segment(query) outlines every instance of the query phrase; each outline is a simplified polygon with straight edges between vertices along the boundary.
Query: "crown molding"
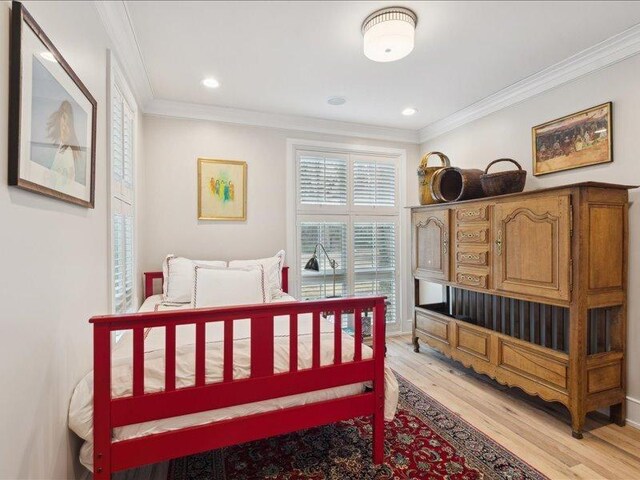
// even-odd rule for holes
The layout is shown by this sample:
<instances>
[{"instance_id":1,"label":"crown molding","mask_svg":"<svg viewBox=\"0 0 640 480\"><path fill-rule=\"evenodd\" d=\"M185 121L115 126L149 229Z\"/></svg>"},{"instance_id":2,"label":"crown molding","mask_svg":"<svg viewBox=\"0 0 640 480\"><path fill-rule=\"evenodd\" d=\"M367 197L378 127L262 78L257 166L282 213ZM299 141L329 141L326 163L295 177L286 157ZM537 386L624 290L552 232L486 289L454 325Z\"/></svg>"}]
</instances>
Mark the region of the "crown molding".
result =
<instances>
[{"instance_id":1,"label":"crown molding","mask_svg":"<svg viewBox=\"0 0 640 480\"><path fill-rule=\"evenodd\" d=\"M370 125L300 116L279 114L233 108L155 99L144 105L143 111L146 115L205 120L219 122L290 130L371 139L418 144L418 132L413 130Z\"/></svg>"},{"instance_id":2,"label":"crown molding","mask_svg":"<svg viewBox=\"0 0 640 480\"><path fill-rule=\"evenodd\" d=\"M124 1L97 1L93 2L112 44L113 50L118 61L140 107L153 100L154 96L150 82L126 4Z\"/></svg>"},{"instance_id":3,"label":"crown molding","mask_svg":"<svg viewBox=\"0 0 640 480\"><path fill-rule=\"evenodd\" d=\"M430 124L419 130L419 139L420 143L430 140L473 121L510 106L514 105L534 96L586 75L607 67L613 64L640 53L640 23L574 55L493 94L449 116Z\"/></svg>"},{"instance_id":4,"label":"crown molding","mask_svg":"<svg viewBox=\"0 0 640 480\"><path fill-rule=\"evenodd\" d=\"M96 0L94 3L113 46L113 50L132 89L142 113L152 115L179 118L187 118L300 131L419 144L432 139L466 124L593 72L640 53L640 24L632 27L495 93L449 116L430 124L420 130L413 130L273 113L164 100L155 98L154 94L125 1L104 2Z\"/></svg>"}]
</instances>

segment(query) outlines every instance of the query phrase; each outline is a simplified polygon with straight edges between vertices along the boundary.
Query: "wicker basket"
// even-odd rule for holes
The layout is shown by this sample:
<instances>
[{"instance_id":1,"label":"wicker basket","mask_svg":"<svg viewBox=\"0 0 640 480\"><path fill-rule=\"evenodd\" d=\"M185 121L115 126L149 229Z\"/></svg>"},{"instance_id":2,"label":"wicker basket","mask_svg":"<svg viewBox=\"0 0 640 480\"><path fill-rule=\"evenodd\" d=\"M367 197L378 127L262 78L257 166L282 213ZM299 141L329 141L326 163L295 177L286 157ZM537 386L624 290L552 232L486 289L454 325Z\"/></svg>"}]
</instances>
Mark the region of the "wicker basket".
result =
<instances>
[{"instance_id":1,"label":"wicker basket","mask_svg":"<svg viewBox=\"0 0 640 480\"><path fill-rule=\"evenodd\" d=\"M449 158L444 154L440 152L429 152L422 157L417 173L418 173L419 184L420 204L423 205L438 203L438 200L433 197L431 189L431 180L434 174L440 170L450 165ZM440 157L441 165L429 167L427 164L429 157L433 155Z\"/></svg>"},{"instance_id":2,"label":"wicker basket","mask_svg":"<svg viewBox=\"0 0 640 480\"><path fill-rule=\"evenodd\" d=\"M521 192L524 190L527 172L523 170L519 163L512 159L506 158L500 158L489 163L480 179L483 191L486 196L495 196ZM510 162L517 166L518 170L505 171L488 174L488 169L496 163L505 161Z\"/></svg>"}]
</instances>

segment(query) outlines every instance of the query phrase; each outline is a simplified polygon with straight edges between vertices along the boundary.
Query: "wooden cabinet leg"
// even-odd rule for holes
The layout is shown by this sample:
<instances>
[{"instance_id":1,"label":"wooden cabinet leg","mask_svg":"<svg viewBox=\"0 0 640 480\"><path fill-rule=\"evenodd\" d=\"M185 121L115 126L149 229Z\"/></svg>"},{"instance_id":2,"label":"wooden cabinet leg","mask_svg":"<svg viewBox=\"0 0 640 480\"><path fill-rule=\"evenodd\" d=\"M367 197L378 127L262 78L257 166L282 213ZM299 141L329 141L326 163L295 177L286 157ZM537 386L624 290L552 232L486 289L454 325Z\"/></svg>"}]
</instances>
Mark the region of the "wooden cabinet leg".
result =
<instances>
[{"instance_id":1,"label":"wooden cabinet leg","mask_svg":"<svg viewBox=\"0 0 640 480\"><path fill-rule=\"evenodd\" d=\"M626 402L624 401L614 405L609 406L610 417L610 421L622 427L626 425Z\"/></svg>"},{"instance_id":2,"label":"wooden cabinet leg","mask_svg":"<svg viewBox=\"0 0 640 480\"><path fill-rule=\"evenodd\" d=\"M419 343L419 339L418 337L414 337L413 340L414 352L419 353L420 349Z\"/></svg>"},{"instance_id":3,"label":"wooden cabinet leg","mask_svg":"<svg viewBox=\"0 0 640 480\"><path fill-rule=\"evenodd\" d=\"M585 423L586 418L586 414L580 414L575 412L571 412L572 424L572 436L577 439L583 439L583 431Z\"/></svg>"}]
</instances>

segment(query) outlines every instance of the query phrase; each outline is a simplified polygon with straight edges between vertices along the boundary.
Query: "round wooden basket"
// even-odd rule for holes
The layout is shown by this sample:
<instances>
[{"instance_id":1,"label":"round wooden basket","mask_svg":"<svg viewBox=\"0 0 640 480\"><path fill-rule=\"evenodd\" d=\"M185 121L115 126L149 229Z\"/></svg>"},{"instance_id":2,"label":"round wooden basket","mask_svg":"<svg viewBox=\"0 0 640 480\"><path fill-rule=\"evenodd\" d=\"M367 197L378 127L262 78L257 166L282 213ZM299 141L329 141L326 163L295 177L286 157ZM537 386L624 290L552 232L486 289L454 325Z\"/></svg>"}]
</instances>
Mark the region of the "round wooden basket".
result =
<instances>
[{"instance_id":1,"label":"round wooden basket","mask_svg":"<svg viewBox=\"0 0 640 480\"><path fill-rule=\"evenodd\" d=\"M486 196L494 196L522 192L525 186L527 172L520 165L517 161L507 158L503 158L492 161L488 164L480 179L483 191ZM489 174L488 171L490 167L496 163L505 161L510 162L517 166L518 170L503 171Z\"/></svg>"},{"instance_id":2,"label":"round wooden basket","mask_svg":"<svg viewBox=\"0 0 640 480\"><path fill-rule=\"evenodd\" d=\"M433 197L437 200L443 202L452 202L477 198L480 198L484 196L480 180L483 171L478 169L464 169L453 167L446 167L435 173L431 181L431 189Z\"/></svg>"}]
</instances>

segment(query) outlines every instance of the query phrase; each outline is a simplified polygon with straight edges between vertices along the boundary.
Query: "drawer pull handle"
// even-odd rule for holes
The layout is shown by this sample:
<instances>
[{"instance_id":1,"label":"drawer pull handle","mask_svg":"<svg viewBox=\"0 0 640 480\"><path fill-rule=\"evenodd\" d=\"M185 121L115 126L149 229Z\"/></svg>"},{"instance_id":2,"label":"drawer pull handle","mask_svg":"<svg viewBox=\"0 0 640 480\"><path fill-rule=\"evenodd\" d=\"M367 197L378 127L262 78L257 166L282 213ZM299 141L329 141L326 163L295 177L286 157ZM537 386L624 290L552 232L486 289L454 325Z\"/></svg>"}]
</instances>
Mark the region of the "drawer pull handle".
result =
<instances>
[{"instance_id":1,"label":"drawer pull handle","mask_svg":"<svg viewBox=\"0 0 640 480\"><path fill-rule=\"evenodd\" d=\"M498 230L497 235L496 242L495 240L496 248L496 253L499 257L500 256L502 252L503 241L502 240L502 230Z\"/></svg>"},{"instance_id":2,"label":"drawer pull handle","mask_svg":"<svg viewBox=\"0 0 640 480\"><path fill-rule=\"evenodd\" d=\"M457 280L459 284L474 286L483 288L486 287L485 281L485 277L477 275L469 274L458 274Z\"/></svg>"}]
</instances>

